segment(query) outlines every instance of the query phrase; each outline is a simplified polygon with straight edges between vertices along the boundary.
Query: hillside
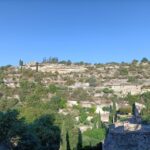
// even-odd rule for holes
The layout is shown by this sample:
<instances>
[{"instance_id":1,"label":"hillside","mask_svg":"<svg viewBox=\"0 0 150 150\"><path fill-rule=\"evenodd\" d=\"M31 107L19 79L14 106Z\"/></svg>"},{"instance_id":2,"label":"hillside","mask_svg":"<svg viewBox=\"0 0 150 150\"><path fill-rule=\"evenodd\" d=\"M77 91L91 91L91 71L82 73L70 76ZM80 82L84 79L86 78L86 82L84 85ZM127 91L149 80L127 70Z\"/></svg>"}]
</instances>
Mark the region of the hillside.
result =
<instances>
[{"instance_id":1,"label":"hillside","mask_svg":"<svg viewBox=\"0 0 150 150\"><path fill-rule=\"evenodd\" d=\"M149 103L150 95L150 62L145 58L140 62L134 60L130 63L91 64L82 62L78 63L73 63L70 61L64 61L60 62L55 59L48 61L44 61L40 63L34 62L25 64L20 60L20 66L16 67L12 66L4 66L0 68L0 111L5 112L9 110L15 110L19 112L19 117L24 118L25 123L32 124L43 115L50 115L55 116L54 125L61 129L61 135L59 135L62 140L67 142L66 139L67 134L69 134L70 138L69 137L71 149L75 148L79 141L78 139L81 131L83 135L82 147L88 148L89 145L95 146L104 140L108 126L116 121L121 122L132 118L133 112L133 105L136 105L141 118L140 123L150 123L150 117L148 112L150 111ZM58 143L61 141L56 141L54 150L59 149L55 147L60 147L61 150L65 150L66 144Z\"/></svg>"}]
</instances>

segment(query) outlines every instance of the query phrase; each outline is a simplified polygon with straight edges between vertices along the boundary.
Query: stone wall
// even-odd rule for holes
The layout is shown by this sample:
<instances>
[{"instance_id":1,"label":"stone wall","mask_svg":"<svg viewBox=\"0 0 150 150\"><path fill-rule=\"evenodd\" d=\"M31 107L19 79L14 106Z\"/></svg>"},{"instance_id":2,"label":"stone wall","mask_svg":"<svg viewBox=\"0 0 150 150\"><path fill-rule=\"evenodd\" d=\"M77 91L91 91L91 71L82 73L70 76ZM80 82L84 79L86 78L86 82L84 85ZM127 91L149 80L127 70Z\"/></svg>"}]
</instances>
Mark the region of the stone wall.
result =
<instances>
[{"instance_id":1,"label":"stone wall","mask_svg":"<svg viewBox=\"0 0 150 150\"><path fill-rule=\"evenodd\" d=\"M103 150L150 150L150 133L149 129L147 130L142 130L142 129L138 131L128 132L109 132L107 137L104 143L104 147Z\"/></svg>"}]
</instances>

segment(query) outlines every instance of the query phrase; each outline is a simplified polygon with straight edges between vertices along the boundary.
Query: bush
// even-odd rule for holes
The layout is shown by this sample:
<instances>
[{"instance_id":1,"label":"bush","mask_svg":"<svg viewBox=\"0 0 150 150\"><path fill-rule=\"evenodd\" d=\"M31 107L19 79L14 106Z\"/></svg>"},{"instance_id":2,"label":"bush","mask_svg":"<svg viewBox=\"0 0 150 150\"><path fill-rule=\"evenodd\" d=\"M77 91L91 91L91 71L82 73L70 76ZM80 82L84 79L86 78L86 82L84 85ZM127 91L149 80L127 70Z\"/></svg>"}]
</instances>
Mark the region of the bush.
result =
<instances>
[{"instance_id":1,"label":"bush","mask_svg":"<svg viewBox=\"0 0 150 150\"><path fill-rule=\"evenodd\" d=\"M79 119L81 123L84 123L86 120L88 116L85 110L83 108L81 109L80 110L80 115Z\"/></svg>"},{"instance_id":2,"label":"bush","mask_svg":"<svg viewBox=\"0 0 150 150\"><path fill-rule=\"evenodd\" d=\"M140 95L134 95L128 94L125 98L126 102L127 100L131 106L136 102L140 101Z\"/></svg>"},{"instance_id":3,"label":"bush","mask_svg":"<svg viewBox=\"0 0 150 150\"><path fill-rule=\"evenodd\" d=\"M50 108L53 110L57 110L61 109L66 108L67 100L64 99L58 96L53 96L51 99L50 104Z\"/></svg>"},{"instance_id":4,"label":"bush","mask_svg":"<svg viewBox=\"0 0 150 150\"><path fill-rule=\"evenodd\" d=\"M97 85L97 81L95 77L92 77L86 80L86 82L88 82L91 87L96 87Z\"/></svg>"},{"instance_id":5,"label":"bush","mask_svg":"<svg viewBox=\"0 0 150 150\"><path fill-rule=\"evenodd\" d=\"M86 100L90 97L87 91L81 88L77 88L79 89L75 89L72 94L72 97L77 100Z\"/></svg>"},{"instance_id":6,"label":"bush","mask_svg":"<svg viewBox=\"0 0 150 150\"><path fill-rule=\"evenodd\" d=\"M123 114L127 114L132 113L132 107L130 106L126 107L128 106L120 108L119 107L118 113Z\"/></svg>"},{"instance_id":7,"label":"bush","mask_svg":"<svg viewBox=\"0 0 150 150\"><path fill-rule=\"evenodd\" d=\"M128 78L128 82L135 83L137 81L136 77L131 76L129 77Z\"/></svg>"},{"instance_id":8,"label":"bush","mask_svg":"<svg viewBox=\"0 0 150 150\"><path fill-rule=\"evenodd\" d=\"M66 83L68 86L75 84L75 80L71 79L72 78L67 78Z\"/></svg>"},{"instance_id":9,"label":"bush","mask_svg":"<svg viewBox=\"0 0 150 150\"><path fill-rule=\"evenodd\" d=\"M110 112L111 108L109 107L103 107L103 109L102 107L103 111L105 111Z\"/></svg>"},{"instance_id":10,"label":"bush","mask_svg":"<svg viewBox=\"0 0 150 150\"><path fill-rule=\"evenodd\" d=\"M147 63L149 60L148 59L144 57L141 61L141 63Z\"/></svg>"},{"instance_id":11,"label":"bush","mask_svg":"<svg viewBox=\"0 0 150 150\"><path fill-rule=\"evenodd\" d=\"M103 91L105 94L113 93L114 91L112 89L104 88Z\"/></svg>"},{"instance_id":12,"label":"bush","mask_svg":"<svg viewBox=\"0 0 150 150\"><path fill-rule=\"evenodd\" d=\"M58 89L56 85L52 84L50 86L49 84L48 91L51 93L56 93L57 89Z\"/></svg>"},{"instance_id":13,"label":"bush","mask_svg":"<svg viewBox=\"0 0 150 150\"><path fill-rule=\"evenodd\" d=\"M128 75L128 70L125 68L120 68L120 75L124 76Z\"/></svg>"},{"instance_id":14,"label":"bush","mask_svg":"<svg viewBox=\"0 0 150 150\"><path fill-rule=\"evenodd\" d=\"M94 114L96 110L96 107L94 106L90 107L92 108L88 108L88 110L90 114Z\"/></svg>"},{"instance_id":15,"label":"bush","mask_svg":"<svg viewBox=\"0 0 150 150\"><path fill-rule=\"evenodd\" d=\"M0 111L6 111L10 109L11 109L17 105L18 101L17 99L0 99Z\"/></svg>"},{"instance_id":16,"label":"bush","mask_svg":"<svg viewBox=\"0 0 150 150\"><path fill-rule=\"evenodd\" d=\"M103 139L104 140L106 134L106 130L103 128L96 128L94 129L90 129L84 132L83 135L88 137L92 139L98 140L100 143ZM95 145L98 143L93 143Z\"/></svg>"}]
</instances>

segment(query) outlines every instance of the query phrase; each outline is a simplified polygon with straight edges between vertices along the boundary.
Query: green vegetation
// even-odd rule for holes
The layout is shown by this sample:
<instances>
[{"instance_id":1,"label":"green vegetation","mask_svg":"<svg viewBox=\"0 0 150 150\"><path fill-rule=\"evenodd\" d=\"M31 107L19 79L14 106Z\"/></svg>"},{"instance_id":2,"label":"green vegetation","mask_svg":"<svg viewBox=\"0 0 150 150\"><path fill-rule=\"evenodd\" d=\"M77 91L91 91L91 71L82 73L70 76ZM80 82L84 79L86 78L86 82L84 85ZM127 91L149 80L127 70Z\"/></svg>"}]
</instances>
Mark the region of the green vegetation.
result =
<instances>
[{"instance_id":1,"label":"green vegetation","mask_svg":"<svg viewBox=\"0 0 150 150\"><path fill-rule=\"evenodd\" d=\"M120 68L119 72L120 70L120 75L125 76L129 75L128 74L128 70L125 68Z\"/></svg>"},{"instance_id":2,"label":"green vegetation","mask_svg":"<svg viewBox=\"0 0 150 150\"><path fill-rule=\"evenodd\" d=\"M86 142L85 140L86 144L92 143L90 144L92 145L96 145L96 144L100 142L98 141L102 141L105 137L106 132L105 129L101 128L94 128L96 129L91 129L90 131L90 129L84 132L83 135L85 136Z\"/></svg>"},{"instance_id":3,"label":"green vegetation","mask_svg":"<svg viewBox=\"0 0 150 150\"><path fill-rule=\"evenodd\" d=\"M125 106L127 107L123 107L118 110L118 113L121 114L132 114L132 107L128 106L129 107Z\"/></svg>"},{"instance_id":4,"label":"green vegetation","mask_svg":"<svg viewBox=\"0 0 150 150\"><path fill-rule=\"evenodd\" d=\"M47 86L44 85L42 81L44 74L39 72L37 67L36 71L27 70L23 69L19 81L19 87L14 88L10 88L6 86L2 81L0 87L1 91L0 96L0 135L0 142L4 143L9 146L14 150L18 149L23 150L31 149L36 150L60 150L58 149L64 150L68 149L73 150L80 150L84 149L84 145L89 145L93 138L91 135L84 137L79 129L81 124L85 125L93 123L87 120L88 115L94 116L96 110L95 106L86 109L81 107L78 107L79 122L76 121L74 112L69 112L71 113L65 115L58 112L61 110L67 110L67 101L70 95L68 91L69 89L64 85L55 84L51 83ZM79 100L85 100L90 98L89 94L86 90L78 88L80 89L73 90L71 96ZM6 68L1 69L1 77L3 81L3 79L6 69ZM95 144L101 143L101 138L99 139L95 139ZM55 74L50 74L51 77L55 79ZM17 95L17 98L10 97L13 95ZM88 142L85 140L88 136ZM104 134L103 131L99 133ZM7 129L5 126L7 123ZM100 135L103 137L105 135ZM14 144L17 143L17 146Z\"/></svg>"},{"instance_id":5,"label":"green vegetation","mask_svg":"<svg viewBox=\"0 0 150 150\"><path fill-rule=\"evenodd\" d=\"M91 87L96 87L97 85L97 81L95 77L94 76L90 78L85 81L88 82Z\"/></svg>"},{"instance_id":6,"label":"green vegetation","mask_svg":"<svg viewBox=\"0 0 150 150\"><path fill-rule=\"evenodd\" d=\"M19 62L19 64L21 68L21 72L22 72L22 68L24 63L23 64L23 60L20 59Z\"/></svg>"},{"instance_id":7,"label":"green vegetation","mask_svg":"<svg viewBox=\"0 0 150 150\"><path fill-rule=\"evenodd\" d=\"M131 106L136 102L139 102L141 98L140 99L140 95L132 95L129 93L125 98L126 102L127 100Z\"/></svg>"},{"instance_id":8,"label":"green vegetation","mask_svg":"<svg viewBox=\"0 0 150 150\"><path fill-rule=\"evenodd\" d=\"M39 64L40 63L36 62L36 72L38 72Z\"/></svg>"},{"instance_id":9,"label":"green vegetation","mask_svg":"<svg viewBox=\"0 0 150 150\"><path fill-rule=\"evenodd\" d=\"M131 64L125 63L120 64L116 63L102 64L90 65L84 62L76 63L72 63L70 60L66 61L59 61L58 58L43 59L43 64L37 63L32 66L35 69L30 68L26 69L23 60L18 61L20 67L16 68L12 67L11 65L0 67L0 139L0 143L5 143L14 150L20 149L29 150L27 149L44 150L50 149L53 150L89 150L92 148L99 148L101 141L105 138L107 130L105 126L113 123L118 120L123 121L127 120L130 114L134 115L135 103L138 102L145 105L141 113L142 119L144 123L150 123L150 92L144 92L149 90L149 85L143 83L148 83L150 66L141 63L150 62L144 58L140 64L136 59ZM41 72L41 66L55 63L53 66L62 66L67 68L74 67L80 68L85 67L85 71L65 73L60 73L58 69L51 72ZM119 92L110 86L117 85L115 84L124 85L140 85L141 83L142 94L133 95L130 93ZM109 124L101 122L101 114L96 114L96 105L100 105L101 100L104 104L103 111L109 112ZM118 104L124 105L119 110L118 111ZM83 85L88 82L90 86ZM84 84L80 84L74 84L81 82ZM126 108L124 102L128 104ZM13 145L17 142L17 146ZM6 123L8 126L5 127Z\"/></svg>"},{"instance_id":10,"label":"green vegetation","mask_svg":"<svg viewBox=\"0 0 150 150\"><path fill-rule=\"evenodd\" d=\"M135 83L137 83L137 81L136 77L130 76L128 78L128 82Z\"/></svg>"},{"instance_id":11,"label":"green vegetation","mask_svg":"<svg viewBox=\"0 0 150 150\"><path fill-rule=\"evenodd\" d=\"M42 150L47 149L55 150L58 149L60 141L60 130L58 126L53 125L53 121L54 121L52 116L42 116L34 122L32 124L28 124L28 125L24 122L23 118L19 118L18 113L17 111L9 111L5 113L0 112L0 143L4 143L12 149L16 149L14 150L21 149L19 150L28 149L36 150L38 149ZM6 125L7 123L7 127Z\"/></svg>"},{"instance_id":12,"label":"green vegetation","mask_svg":"<svg viewBox=\"0 0 150 150\"><path fill-rule=\"evenodd\" d=\"M149 62L149 61L145 56L141 61L141 63L145 63Z\"/></svg>"},{"instance_id":13,"label":"green vegetation","mask_svg":"<svg viewBox=\"0 0 150 150\"><path fill-rule=\"evenodd\" d=\"M111 107L103 107L103 111L110 112L111 111Z\"/></svg>"},{"instance_id":14,"label":"green vegetation","mask_svg":"<svg viewBox=\"0 0 150 150\"><path fill-rule=\"evenodd\" d=\"M108 88L104 88L102 91L106 94L113 93L113 90Z\"/></svg>"},{"instance_id":15,"label":"green vegetation","mask_svg":"<svg viewBox=\"0 0 150 150\"><path fill-rule=\"evenodd\" d=\"M90 96L87 91L82 88L77 88L79 89L75 89L72 94L72 97L75 99L81 101L79 100L83 101L81 100L86 100L90 99Z\"/></svg>"}]
</instances>

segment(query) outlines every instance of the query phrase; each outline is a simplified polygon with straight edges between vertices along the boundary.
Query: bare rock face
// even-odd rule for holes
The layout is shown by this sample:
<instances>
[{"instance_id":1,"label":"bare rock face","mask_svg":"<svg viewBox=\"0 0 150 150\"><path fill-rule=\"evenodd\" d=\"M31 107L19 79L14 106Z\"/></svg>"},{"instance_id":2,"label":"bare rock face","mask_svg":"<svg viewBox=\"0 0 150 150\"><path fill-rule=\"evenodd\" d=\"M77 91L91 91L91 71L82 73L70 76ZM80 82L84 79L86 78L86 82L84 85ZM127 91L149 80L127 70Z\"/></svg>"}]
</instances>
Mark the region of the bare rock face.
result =
<instances>
[{"instance_id":1,"label":"bare rock face","mask_svg":"<svg viewBox=\"0 0 150 150\"><path fill-rule=\"evenodd\" d=\"M104 150L150 150L150 132L144 131L134 131L136 132L132 131L134 132L126 132L122 133L116 132L109 132L109 133L104 143Z\"/></svg>"}]
</instances>

